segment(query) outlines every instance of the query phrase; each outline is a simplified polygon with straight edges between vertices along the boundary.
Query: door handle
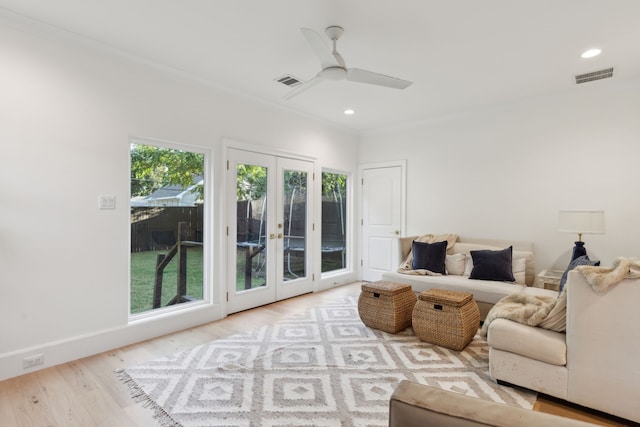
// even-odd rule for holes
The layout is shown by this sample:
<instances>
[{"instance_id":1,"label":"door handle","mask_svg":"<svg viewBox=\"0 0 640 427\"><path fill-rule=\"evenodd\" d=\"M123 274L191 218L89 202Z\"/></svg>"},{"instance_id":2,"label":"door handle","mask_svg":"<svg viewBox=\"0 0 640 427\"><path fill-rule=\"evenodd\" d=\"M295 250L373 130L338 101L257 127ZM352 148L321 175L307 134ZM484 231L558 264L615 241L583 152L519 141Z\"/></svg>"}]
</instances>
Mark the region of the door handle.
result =
<instances>
[{"instance_id":1,"label":"door handle","mask_svg":"<svg viewBox=\"0 0 640 427\"><path fill-rule=\"evenodd\" d=\"M280 239L284 238L283 237L283 234L282 233L278 233L277 237Z\"/></svg>"},{"instance_id":2,"label":"door handle","mask_svg":"<svg viewBox=\"0 0 640 427\"><path fill-rule=\"evenodd\" d=\"M272 234L269 234L269 239L275 239L276 235L274 233L270 233Z\"/></svg>"},{"instance_id":3,"label":"door handle","mask_svg":"<svg viewBox=\"0 0 640 427\"><path fill-rule=\"evenodd\" d=\"M401 234L400 233L400 231L398 230L396 230L389 233L397 235Z\"/></svg>"}]
</instances>

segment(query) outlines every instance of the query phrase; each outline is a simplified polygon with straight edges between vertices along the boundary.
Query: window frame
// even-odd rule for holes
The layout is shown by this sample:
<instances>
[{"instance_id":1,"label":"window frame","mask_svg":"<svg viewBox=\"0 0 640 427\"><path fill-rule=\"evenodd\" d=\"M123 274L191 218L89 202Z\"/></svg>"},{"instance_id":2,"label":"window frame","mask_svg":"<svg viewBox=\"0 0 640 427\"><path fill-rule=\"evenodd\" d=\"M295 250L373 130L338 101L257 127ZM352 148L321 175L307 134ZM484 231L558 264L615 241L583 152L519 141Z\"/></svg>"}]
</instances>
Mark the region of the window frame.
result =
<instances>
[{"instance_id":1,"label":"window frame","mask_svg":"<svg viewBox=\"0 0 640 427\"><path fill-rule=\"evenodd\" d=\"M213 244L214 240L213 229L213 215L214 211L213 198L213 165L211 149L178 142L144 137L130 136L128 140L128 171L129 175L128 188L128 242L127 275L128 286L127 301L127 309L129 324L142 320L161 317L203 306L214 304L212 284L213 262ZM191 152L203 155L203 198L203 243L203 256L202 299L152 309L137 313L131 313L131 190L131 144L145 145Z\"/></svg>"},{"instance_id":2,"label":"window frame","mask_svg":"<svg viewBox=\"0 0 640 427\"><path fill-rule=\"evenodd\" d=\"M322 197L323 173L337 174L346 176L346 190L347 194L345 198L345 216L344 220L345 230L345 263L344 267L338 269L322 272L322 251L320 250L320 261L318 265L318 269L321 279L329 278L346 274L353 272L353 258L354 254L352 221L353 215L353 182L353 174L347 171L332 168L322 167L320 173L319 191L320 209L319 215L320 221L320 232L318 249L322 247Z\"/></svg>"}]
</instances>

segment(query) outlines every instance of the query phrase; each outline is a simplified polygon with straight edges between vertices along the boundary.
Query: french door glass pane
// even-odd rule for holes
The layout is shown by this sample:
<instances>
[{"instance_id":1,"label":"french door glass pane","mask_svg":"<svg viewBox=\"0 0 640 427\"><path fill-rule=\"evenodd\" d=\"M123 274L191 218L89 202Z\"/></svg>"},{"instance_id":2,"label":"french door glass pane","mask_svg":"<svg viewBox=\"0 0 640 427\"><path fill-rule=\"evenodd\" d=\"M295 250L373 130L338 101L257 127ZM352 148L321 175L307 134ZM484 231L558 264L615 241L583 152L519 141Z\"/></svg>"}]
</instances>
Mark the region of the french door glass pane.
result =
<instances>
[{"instance_id":1,"label":"french door glass pane","mask_svg":"<svg viewBox=\"0 0 640 427\"><path fill-rule=\"evenodd\" d=\"M321 264L321 272L327 272L346 268L345 256L346 252L346 222L347 188L347 175L343 174L322 172L322 224L321 249L322 253Z\"/></svg>"},{"instance_id":2,"label":"french door glass pane","mask_svg":"<svg viewBox=\"0 0 640 427\"><path fill-rule=\"evenodd\" d=\"M130 289L130 312L134 314L188 301L203 299L203 254L204 154L149 145L132 143L130 147L131 175L131 199L130 204L131 218Z\"/></svg>"},{"instance_id":3,"label":"french door glass pane","mask_svg":"<svg viewBox=\"0 0 640 427\"><path fill-rule=\"evenodd\" d=\"M236 214L237 224L236 229L236 291L249 290L266 285L267 269L266 233L267 215L266 207L267 195L267 168L262 166L238 164L236 172L236 187L237 201Z\"/></svg>"},{"instance_id":4,"label":"french door glass pane","mask_svg":"<svg viewBox=\"0 0 640 427\"><path fill-rule=\"evenodd\" d=\"M307 173L302 171L288 170L285 169L283 174L284 206L284 216L283 220L284 234L284 259L283 280L286 281L306 276L306 226L307 220L306 216L307 196Z\"/></svg>"}]
</instances>

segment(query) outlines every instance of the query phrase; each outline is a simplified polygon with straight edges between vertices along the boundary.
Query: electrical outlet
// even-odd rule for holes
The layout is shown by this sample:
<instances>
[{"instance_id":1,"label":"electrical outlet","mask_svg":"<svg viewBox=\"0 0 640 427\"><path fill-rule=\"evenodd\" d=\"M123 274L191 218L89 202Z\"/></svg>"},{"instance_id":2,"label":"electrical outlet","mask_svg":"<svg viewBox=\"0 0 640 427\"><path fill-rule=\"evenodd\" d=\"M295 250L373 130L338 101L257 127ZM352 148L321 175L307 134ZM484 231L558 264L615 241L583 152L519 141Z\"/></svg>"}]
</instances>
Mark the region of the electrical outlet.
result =
<instances>
[{"instance_id":1,"label":"electrical outlet","mask_svg":"<svg viewBox=\"0 0 640 427\"><path fill-rule=\"evenodd\" d=\"M42 354L31 355L33 356L25 357L23 360L23 369L28 369L33 367L36 366L44 364L44 354L40 353Z\"/></svg>"}]
</instances>

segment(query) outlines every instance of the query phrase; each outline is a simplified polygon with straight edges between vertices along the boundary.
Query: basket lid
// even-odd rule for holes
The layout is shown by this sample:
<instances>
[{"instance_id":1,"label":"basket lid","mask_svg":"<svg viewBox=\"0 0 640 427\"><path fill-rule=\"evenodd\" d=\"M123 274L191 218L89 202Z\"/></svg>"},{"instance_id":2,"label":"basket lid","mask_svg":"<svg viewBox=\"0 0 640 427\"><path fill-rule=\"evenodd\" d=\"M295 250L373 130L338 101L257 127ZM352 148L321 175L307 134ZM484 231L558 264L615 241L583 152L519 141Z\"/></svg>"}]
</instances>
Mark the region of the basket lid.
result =
<instances>
[{"instance_id":1,"label":"basket lid","mask_svg":"<svg viewBox=\"0 0 640 427\"><path fill-rule=\"evenodd\" d=\"M389 281L378 281L360 285L363 292L369 292L392 296L406 291L411 290L411 285L398 283Z\"/></svg>"},{"instance_id":2,"label":"basket lid","mask_svg":"<svg viewBox=\"0 0 640 427\"><path fill-rule=\"evenodd\" d=\"M418 295L419 300L458 307L463 306L473 299L473 295L471 293L436 289L431 289L422 292Z\"/></svg>"}]
</instances>

